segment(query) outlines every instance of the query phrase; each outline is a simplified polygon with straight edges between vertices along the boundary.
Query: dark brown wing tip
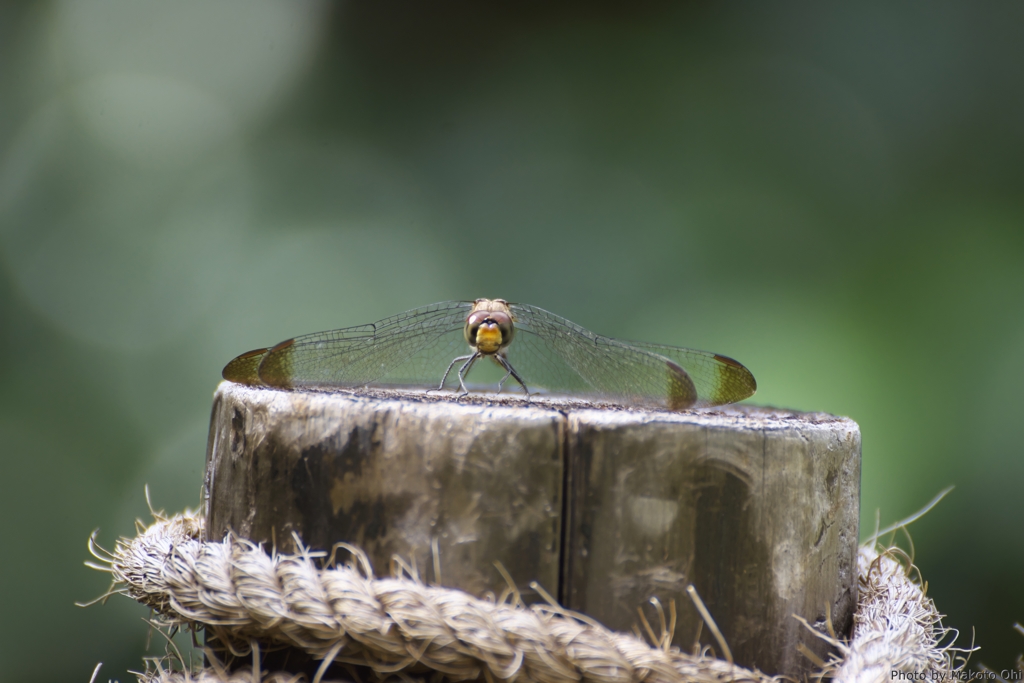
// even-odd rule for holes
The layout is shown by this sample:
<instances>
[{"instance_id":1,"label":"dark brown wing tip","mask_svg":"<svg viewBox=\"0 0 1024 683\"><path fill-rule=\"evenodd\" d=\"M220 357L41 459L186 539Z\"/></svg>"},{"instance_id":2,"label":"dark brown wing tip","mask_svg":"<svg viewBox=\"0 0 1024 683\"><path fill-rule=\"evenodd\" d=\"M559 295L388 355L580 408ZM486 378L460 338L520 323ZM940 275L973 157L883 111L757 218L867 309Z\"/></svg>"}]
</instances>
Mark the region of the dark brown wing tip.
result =
<instances>
[{"instance_id":1,"label":"dark brown wing tip","mask_svg":"<svg viewBox=\"0 0 1024 683\"><path fill-rule=\"evenodd\" d=\"M269 349L268 353L272 354L279 351L283 350L291 346L295 343L295 339L293 338L279 343L270 349Z\"/></svg>"},{"instance_id":2,"label":"dark brown wing tip","mask_svg":"<svg viewBox=\"0 0 1024 683\"><path fill-rule=\"evenodd\" d=\"M242 384L259 387L262 383L258 375L258 367L268 349L262 348L246 352L236 357L225 366L222 371L222 379Z\"/></svg>"},{"instance_id":3,"label":"dark brown wing tip","mask_svg":"<svg viewBox=\"0 0 1024 683\"><path fill-rule=\"evenodd\" d=\"M675 362L670 360L666 362L669 370L669 387L668 406L669 410L676 411L687 409L695 405L698 399L697 390L692 380L687 372Z\"/></svg>"},{"instance_id":4,"label":"dark brown wing tip","mask_svg":"<svg viewBox=\"0 0 1024 683\"><path fill-rule=\"evenodd\" d=\"M281 353L296 343L294 338L281 342L269 349L257 367L258 378L261 384L278 388L292 388L292 375L287 368L290 354Z\"/></svg>"},{"instance_id":5,"label":"dark brown wing tip","mask_svg":"<svg viewBox=\"0 0 1024 683\"><path fill-rule=\"evenodd\" d=\"M726 377L723 377L723 387L729 395L725 397L724 403L731 403L746 399L755 394L757 390L757 383L751 371L738 361L726 356L715 354L714 359L722 364Z\"/></svg>"},{"instance_id":6,"label":"dark brown wing tip","mask_svg":"<svg viewBox=\"0 0 1024 683\"><path fill-rule=\"evenodd\" d=\"M718 354L714 354L714 359L720 362L734 367L746 369L742 364L735 360L729 357L722 355Z\"/></svg>"}]
</instances>

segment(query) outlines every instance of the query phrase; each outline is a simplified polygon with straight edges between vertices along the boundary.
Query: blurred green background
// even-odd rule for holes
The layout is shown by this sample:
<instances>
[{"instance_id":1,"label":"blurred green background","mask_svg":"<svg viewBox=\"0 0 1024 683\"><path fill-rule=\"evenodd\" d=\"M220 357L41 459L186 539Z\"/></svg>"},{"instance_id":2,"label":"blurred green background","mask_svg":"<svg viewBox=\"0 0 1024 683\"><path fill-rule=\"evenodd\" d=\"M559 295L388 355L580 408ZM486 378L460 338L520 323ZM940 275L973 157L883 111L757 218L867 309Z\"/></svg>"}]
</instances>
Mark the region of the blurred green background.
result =
<instances>
[{"instance_id":1,"label":"blurred green background","mask_svg":"<svg viewBox=\"0 0 1024 683\"><path fill-rule=\"evenodd\" d=\"M86 610L72 606L105 590L106 577L84 568L87 535L97 526L105 546L147 514L142 485L150 484L154 505L173 512L199 503L210 400L224 363L239 352L302 333L368 322L422 304L452 298L498 297L540 305L600 333L714 350L741 359L759 379L755 402L852 416L863 428L862 534L913 512L948 484L955 493L912 528L918 563L947 622L983 647L974 660L1005 669L1024 645L1010 625L1024 619L1021 397L1024 363L1024 5L1018 3L593 3L516 5L271 2L117 2L0 3L0 438L4 560L0 596L0 680L85 681L98 660L103 681L142 667L146 612L122 597Z\"/></svg>"}]
</instances>

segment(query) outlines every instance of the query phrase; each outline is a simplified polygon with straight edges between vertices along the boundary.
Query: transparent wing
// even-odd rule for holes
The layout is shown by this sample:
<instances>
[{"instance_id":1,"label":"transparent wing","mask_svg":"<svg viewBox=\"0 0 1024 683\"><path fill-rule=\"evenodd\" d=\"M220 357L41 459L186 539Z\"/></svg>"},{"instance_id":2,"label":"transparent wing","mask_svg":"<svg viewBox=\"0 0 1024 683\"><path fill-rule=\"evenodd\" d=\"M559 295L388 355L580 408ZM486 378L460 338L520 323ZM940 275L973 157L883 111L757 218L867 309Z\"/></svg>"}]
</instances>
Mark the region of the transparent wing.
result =
<instances>
[{"instance_id":1,"label":"transparent wing","mask_svg":"<svg viewBox=\"0 0 1024 683\"><path fill-rule=\"evenodd\" d=\"M714 353L641 342L628 342L598 335L545 310L523 304L512 304L516 334L507 351L508 360L531 391L587 396L627 403L674 409L720 405L741 400L753 394L757 386L751 373L736 361ZM295 337L268 349L258 349L236 357L223 370L224 379L250 384L283 387L335 387L373 385L435 388L453 360L471 353L461 332L474 302L442 302L402 313L372 324Z\"/></svg>"},{"instance_id":2,"label":"transparent wing","mask_svg":"<svg viewBox=\"0 0 1024 683\"><path fill-rule=\"evenodd\" d=\"M732 358L711 352L643 342L627 341L630 346L649 352L661 355L677 363L690 377L697 391L698 401L695 407L723 405L740 401L753 395L757 389L755 378L747 368Z\"/></svg>"},{"instance_id":3,"label":"transparent wing","mask_svg":"<svg viewBox=\"0 0 1024 683\"><path fill-rule=\"evenodd\" d=\"M225 379L243 383L281 387L339 387L372 384L386 386L426 386L435 388L453 358L469 353L462 331L473 302L452 301L439 303L411 310L371 324L306 335L285 341L269 349L258 349L239 356L223 369Z\"/></svg>"},{"instance_id":4,"label":"transparent wing","mask_svg":"<svg viewBox=\"0 0 1024 683\"><path fill-rule=\"evenodd\" d=\"M541 389L554 393L584 395L624 402L674 409L720 405L741 400L753 394L757 386L748 369L732 359L712 353L662 345L628 342L598 335L576 324L542 309L523 304L512 304L511 309L516 319L516 336L508 350L507 357L531 391Z\"/></svg>"}]
</instances>

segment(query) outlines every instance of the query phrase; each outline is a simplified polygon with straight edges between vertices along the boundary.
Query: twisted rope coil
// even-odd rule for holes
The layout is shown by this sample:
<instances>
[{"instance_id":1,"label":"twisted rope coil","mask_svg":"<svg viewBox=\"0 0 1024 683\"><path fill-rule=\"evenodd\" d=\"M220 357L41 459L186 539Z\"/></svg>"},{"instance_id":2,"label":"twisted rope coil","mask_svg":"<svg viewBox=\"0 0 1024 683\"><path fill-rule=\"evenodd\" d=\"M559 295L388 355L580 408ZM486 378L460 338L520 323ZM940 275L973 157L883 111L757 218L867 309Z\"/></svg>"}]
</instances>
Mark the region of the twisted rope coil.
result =
<instances>
[{"instance_id":1,"label":"twisted rope coil","mask_svg":"<svg viewBox=\"0 0 1024 683\"><path fill-rule=\"evenodd\" d=\"M204 626L225 643L271 642L299 648L325 663L340 662L369 667L383 675L423 666L456 681L480 679L546 683L723 683L727 681L765 683L777 679L710 657L692 655L670 647L653 647L631 635L612 632L579 615L546 605L521 606L475 598L461 591L429 586L409 579L373 577L363 556L360 570L353 564L324 569L317 565L318 552L270 556L250 542L230 537L221 542L202 542L203 519L192 513L159 520L133 539L120 539L106 562L118 590L157 611L169 625ZM859 563L861 592L853 639L849 644L828 638L844 656L832 658L822 673L845 683L889 680L892 671L953 671L955 663L951 646L941 647L941 616L898 561L862 547ZM221 680L206 671L198 677L161 671L151 672L149 681Z\"/></svg>"},{"instance_id":2,"label":"twisted rope coil","mask_svg":"<svg viewBox=\"0 0 1024 683\"><path fill-rule=\"evenodd\" d=\"M942 616L917 582L912 581L905 566L894 558L895 552L880 554L873 548L863 546L858 553L859 602L854 618L853 638L849 644L833 643L844 656L827 669L838 683L891 681L893 672L923 674L927 680L954 680L954 673L966 665L966 657L972 650L953 647L957 632L942 626Z\"/></svg>"}]
</instances>

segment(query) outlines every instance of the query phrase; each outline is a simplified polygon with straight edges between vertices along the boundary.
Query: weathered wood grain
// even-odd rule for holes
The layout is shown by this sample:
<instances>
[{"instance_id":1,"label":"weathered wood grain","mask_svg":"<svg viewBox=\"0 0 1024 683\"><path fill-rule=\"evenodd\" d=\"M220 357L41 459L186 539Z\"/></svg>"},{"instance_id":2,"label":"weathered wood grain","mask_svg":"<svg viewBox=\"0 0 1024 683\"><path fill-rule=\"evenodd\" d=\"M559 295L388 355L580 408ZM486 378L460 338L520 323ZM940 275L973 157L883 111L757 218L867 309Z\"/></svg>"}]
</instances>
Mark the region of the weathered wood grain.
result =
<instances>
[{"instance_id":1,"label":"weathered wood grain","mask_svg":"<svg viewBox=\"0 0 1024 683\"><path fill-rule=\"evenodd\" d=\"M685 591L692 583L709 609L738 662L774 673L806 671L811 663L795 649L800 641L820 654L824 649L792 615L822 624L829 613L837 630L848 630L856 601L855 563L858 534L860 467L860 434L855 422L838 417L735 407L713 413L678 415L642 415L607 411L579 411L569 415L568 513L563 597L567 606L588 614L613 628L625 629L637 621L637 606L655 596L665 607L673 600L680 614L674 641L685 648L694 642L702 621ZM718 647L706 628L700 642ZM657 622L655 609L644 610L652 624Z\"/></svg>"},{"instance_id":2,"label":"weathered wood grain","mask_svg":"<svg viewBox=\"0 0 1024 683\"><path fill-rule=\"evenodd\" d=\"M309 547L329 550L341 540L365 549L378 574L387 574L393 556L403 559L425 580L483 595L488 590L499 594L507 585L494 563L500 563L522 587L534 579L553 592L558 586L562 513L564 418L557 411L530 407L507 408L359 398L345 395L256 389L224 382L215 396L206 476L208 533L214 539L229 531L287 553L296 550L293 532Z\"/></svg>"},{"instance_id":3,"label":"weathered wood grain","mask_svg":"<svg viewBox=\"0 0 1024 683\"><path fill-rule=\"evenodd\" d=\"M674 642L688 651L702 628L701 643L716 646L684 590L692 583L707 605L740 664L795 676L814 668L796 649L799 642L822 654L825 647L792 617L796 614L820 624L828 613L837 631L848 629L856 599L855 568L859 516L860 436L856 424L846 418L744 407L688 413L598 409L585 402L472 395L456 402L450 394L376 391L333 393L293 392L245 387L224 382L215 395L207 469L207 515L211 538L230 531L286 552L294 549L293 531L310 547L327 550L342 540L366 549L378 573L387 573L393 555L412 563L424 580L454 586L478 595L503 592L507 585L494 563L504 566L529 602L540 599L526 588L536 580L571 609L581 611L618 630L629 630L638 623L637 610L654 597L679 611ZM657 630L657 612L648 605L644 612Z\"/></svg>"}]
</instances>

